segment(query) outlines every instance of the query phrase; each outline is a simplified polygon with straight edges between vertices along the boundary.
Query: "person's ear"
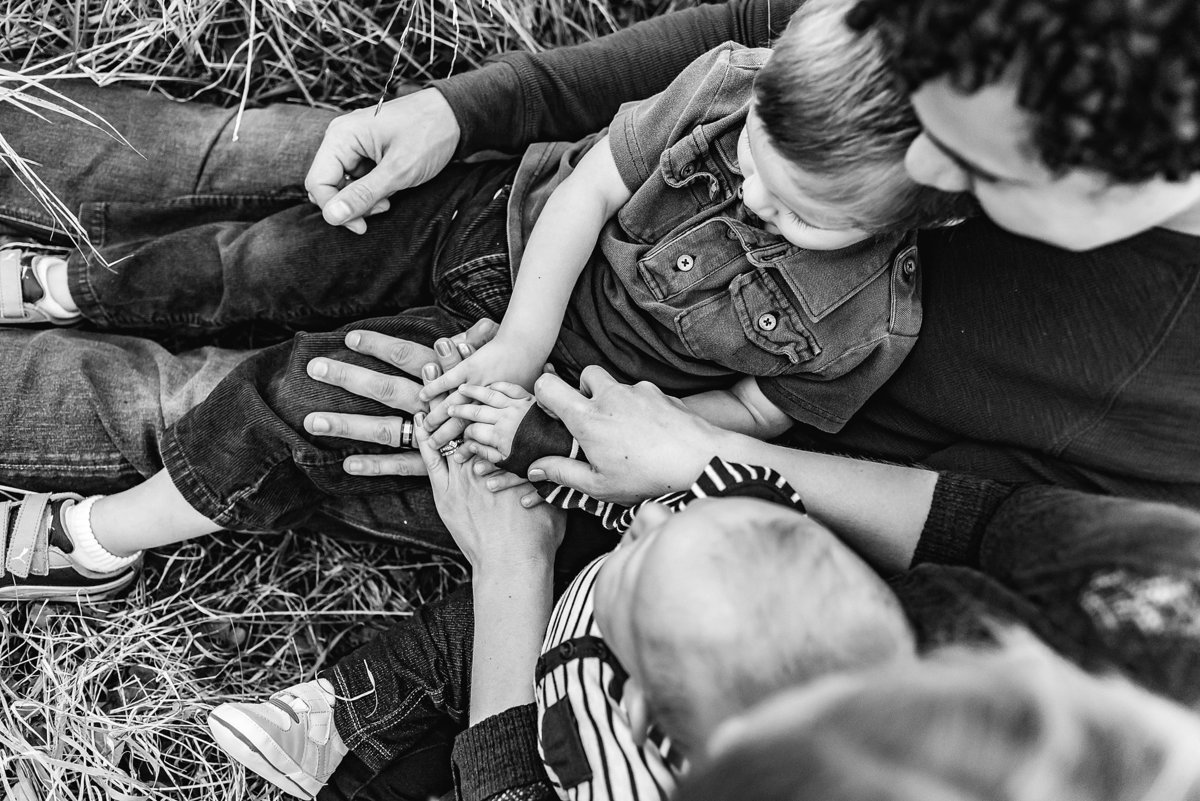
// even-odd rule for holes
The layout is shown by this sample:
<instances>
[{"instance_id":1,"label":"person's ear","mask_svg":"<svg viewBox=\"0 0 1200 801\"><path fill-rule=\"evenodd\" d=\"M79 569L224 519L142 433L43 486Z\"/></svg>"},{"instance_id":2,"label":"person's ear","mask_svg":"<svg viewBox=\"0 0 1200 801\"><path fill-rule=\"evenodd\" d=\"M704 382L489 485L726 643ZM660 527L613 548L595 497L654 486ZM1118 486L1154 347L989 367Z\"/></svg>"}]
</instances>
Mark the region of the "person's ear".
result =
<instances>
[{"instance_id":1,"label":"person's ear","mask_svg":"<svg viewBox=\"0 0 1200 801\"><path fill-rule=\"evenodd\" d=\"M650 724L649 708L644 691L635 678L629 677L625 683L623 703L628 711L632 738L639 747L644 745L648 735Z\"/></svg>"}]
</instances>

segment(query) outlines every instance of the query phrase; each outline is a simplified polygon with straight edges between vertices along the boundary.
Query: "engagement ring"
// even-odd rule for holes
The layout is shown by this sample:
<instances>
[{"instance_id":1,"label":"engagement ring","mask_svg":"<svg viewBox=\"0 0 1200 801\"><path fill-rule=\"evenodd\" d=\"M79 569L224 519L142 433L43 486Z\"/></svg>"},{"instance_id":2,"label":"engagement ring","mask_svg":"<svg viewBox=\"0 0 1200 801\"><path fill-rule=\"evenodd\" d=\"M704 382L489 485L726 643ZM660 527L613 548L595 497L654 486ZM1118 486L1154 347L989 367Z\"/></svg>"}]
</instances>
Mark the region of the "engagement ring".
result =
<instances>
[{"instance_id":1,"label":"engagement ring","mask_svg":"<svg viewBox=\"0 0 1200 801\"><path fill-rule=\"evenodd\" d=\"M462 445L462 439L454 439L442 446L439 451L443 456L448 457L455 453L458 448Z\"/></svg>"}]
</instances>

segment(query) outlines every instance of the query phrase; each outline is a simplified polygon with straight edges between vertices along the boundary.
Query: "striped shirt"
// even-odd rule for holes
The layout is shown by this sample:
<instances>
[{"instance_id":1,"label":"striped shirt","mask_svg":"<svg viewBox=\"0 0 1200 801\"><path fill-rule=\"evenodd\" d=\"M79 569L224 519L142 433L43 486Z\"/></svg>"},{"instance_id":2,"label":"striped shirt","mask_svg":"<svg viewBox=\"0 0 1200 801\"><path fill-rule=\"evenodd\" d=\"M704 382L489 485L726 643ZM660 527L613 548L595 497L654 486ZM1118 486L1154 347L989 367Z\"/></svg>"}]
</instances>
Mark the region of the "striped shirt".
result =
<instances>
[{"instance_id":1,"label":"striped shirt","mask_svg":"<svg viewBox=\"0 0 1200 801\"><path fill-rule=\"evenodd\" d=\"M669 766L670 746L665 737L652 735L642 747L634 743L628 715L621 702L626 674L605 646L593 613L593 590L597 574L608 555L594 560L577 576L555 606L543 645L543 657L539 660L535 693L538 713L538 747L550 779L560 797L572 801L634 801L667 798L676 784L673 769Z\"/></svg>"}]
</instances>

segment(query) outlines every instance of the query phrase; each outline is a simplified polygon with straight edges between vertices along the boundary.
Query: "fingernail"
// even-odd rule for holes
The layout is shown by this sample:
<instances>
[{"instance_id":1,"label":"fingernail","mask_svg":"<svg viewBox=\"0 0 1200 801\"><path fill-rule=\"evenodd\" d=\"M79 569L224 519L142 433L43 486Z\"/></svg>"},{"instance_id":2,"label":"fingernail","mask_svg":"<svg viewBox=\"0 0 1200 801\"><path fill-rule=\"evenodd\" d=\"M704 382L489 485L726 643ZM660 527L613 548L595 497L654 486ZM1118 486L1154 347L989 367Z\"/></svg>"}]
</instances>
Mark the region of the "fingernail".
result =
<instances>
[{"instance_id":1,"label":"fingernail","mask_svg":"<svg viewBox=\"0 0 1200 801\"><path fill-rule=\"evenodd\" d=\"M318 416L311 418L309 427L311 432L314 433L321 434L329 432L331 429L330 421L326 418Z\"/></svg>"},{"instance_id":2,"label":"fingernail","mask_svg":"<svg viewBox=\"0 0 1200 801\"><path fill-rule=\"evenodd\" d=\"M432 380L438 377L438 367L433 364L427 364L422 369L422 376L427 380Z\"/></svg>"},{"instance_id":3,"label":"fingernail","mask_svg":"<svg viewBox=\"0 0 1200 801\"><path fill-rule=\"evenodd\" d=\"M528 497L523 497L521 500L521 505L526 508L530 508L533 504L533 500Z\"/></svg>"},{"instance_id":4,"label":"fingernail","mask_svg":"<svg viewBox=\"0 0 1200 801\"><path fill-rule=\"evenodd\" d=\"M444 339L440 339L435 342L434 348L438 355L442 357L448 357L453 351L453 344L448 340Z\"/></svg>"},{"instance_id":5,"label":"fingernail","mask_svg":"<svg viewBox=\"0 0 1200 801\"><path fill-rule=\"evenodd\" d=\"M414 415L413 420L416 426L424 427L425 413L419 412Z\"/></svg>"},{"instance_id":6,"label":"fingernail","mask_svg":"<svg viewBox=\"0 0 1200 801\"><path fill-rule=\"evenodd\" d=\"M532 481L542 481L546 479L546 475L544 470L537 468L533 468L528 471L528 479Z\"/></svg>"},{"instance_id":7,"label":"fingernail","mask_svg":"<svg viewBox=\"0 0 1200 801\"><path fill-rule=\"evenodd\" d=\"M334 201L327 206L325 210L325 216L326 220L335 225L340 224L350 217L351 211L348 205L343 201Z\"/></svg>"},{"instance_id":8,"label":"fingernail","mask_svg":"<svg viewBox=\"0 0 1200 801\"><path fill-rule=\"evenodd\" d=\"M322 378L326 376L328 371L328 366L324 361L314 359L308 363L308 372L311 377L316 378Z\"/></svg>"},{"instance_id":9,"label":"fingernail","mask_svg":"<svg viewBox=\"0 0 1200 801\"><path fill-rule=\"evenodd\" d=\"M498 479L488 479L486 482L486 487L490 490L495 490L498 485Z\"/></svg>"},{"instance_id":10,"label":"fingernail","mask_svg":"<svg viewBox=\"0 0 1200 801\"><path fill-rule=\"evenodd\" d=\"M460 355L464 358L468 357L472 354L473 350L470 344L465 343L461 343L457 346Z\"/></svg>"},{"instance_id":11,"label":"fingernail","mask_svg":"<svg viewBox=\"0 0 1200 801\"><path fill-rule=\"evenodd\" d=\"M351 332L346 337L345 341L348 347L357 348L361 341L361 334L358 332Z\"/></svg>"},{"instance_id":12,"label":"fingernail","mask_svg":"<svg viewBox=\"0 0 1200 801\"><path fill-rule=\"evenodd\" d=\"M361 461L354 459L350 459L346 461L344 468L348 473L362 473L365 467Z\"/></svg>"}]
</instances>

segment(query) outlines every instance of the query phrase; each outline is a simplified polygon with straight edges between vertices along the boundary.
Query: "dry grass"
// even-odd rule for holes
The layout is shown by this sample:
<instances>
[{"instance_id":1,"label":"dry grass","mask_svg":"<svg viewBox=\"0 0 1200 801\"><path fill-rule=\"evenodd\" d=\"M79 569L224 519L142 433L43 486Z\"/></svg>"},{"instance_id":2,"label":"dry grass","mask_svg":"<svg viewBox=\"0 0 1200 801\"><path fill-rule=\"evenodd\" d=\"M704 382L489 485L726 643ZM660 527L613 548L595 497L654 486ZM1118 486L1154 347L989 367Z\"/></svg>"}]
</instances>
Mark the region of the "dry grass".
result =
<instances>
[{"instance_id":1,"label":"dry grass","mask_svg":"<svg viewBox=\"0 0 1200 801\"><path fill-rule=\"evenodd\" d=\"M308 678L388 623L462 578L456 565L381 545L349 544L320 536L258 537L211 538L150 555L143 580L129 598L84 609L62 605L18 605L0 609L0 801L278 798L274 790L229 764L209 740L203 717L217 702L253 698ZM15 68L0 71L0 99L38 115L64 114L103 127L88 111L63 102L35 103L22 89L48 75L145 85L180 99L201 99L230 106L285 101L340 107L365 106L410 84L476 65L489 55L513 48L535 49L583 40L674 6L673 0L46 0L0 0L0 63ZM38 181L36 168L8 146L0 133L0 168L14 169L26 187L56 213L64 230L78 230L71 215Z\"/></svg>"},{"instance_id":2,"label":"dry grass","mask_svg":"<svg viewBox=\"0 0 1200 801\"><path fill-rule=\"evenodd\" d=\"M0 650L4 655L0 695L0 785L8 801L47 799L229 799L280 797L272 787L230 763L210 740L204 720L211 707L226 700L261 700L267 692L310 678L394 619L442 592L463 575L455 564L380 544L346 543L318 535L291 534L272 537L214 537L151 555L142 581L128 598L81 609L72 605L32 603L0 609L4 622Z\"/></svg>"}]
</instances>

